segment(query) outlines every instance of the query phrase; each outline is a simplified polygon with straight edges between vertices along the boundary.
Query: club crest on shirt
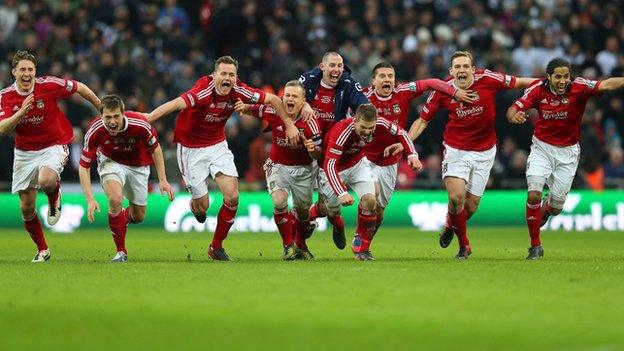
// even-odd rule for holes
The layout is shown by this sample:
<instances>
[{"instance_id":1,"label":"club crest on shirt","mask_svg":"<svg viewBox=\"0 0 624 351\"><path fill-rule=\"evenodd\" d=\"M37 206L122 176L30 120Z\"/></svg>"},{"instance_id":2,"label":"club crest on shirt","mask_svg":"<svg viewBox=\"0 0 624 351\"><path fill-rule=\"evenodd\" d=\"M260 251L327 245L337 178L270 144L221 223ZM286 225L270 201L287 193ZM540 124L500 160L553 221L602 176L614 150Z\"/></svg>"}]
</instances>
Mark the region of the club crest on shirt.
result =
<instances>
[{"instance_id":1,"label":"club crest on shirt","mask_svg":"<svg viewBox=\"0 0 624 351\"><path fill-rule=\"evenodd\" d=\"M321 103L325 104L329 104L331 100L331 97L329 96L322 96L321 99Z\"/></svg>"},{"instance_id":2,"label":"club crest on shirt","mask_svg":"<svg viewBox=\"0 0 624 351\"><path fill-rule=\"evenodd\" d=\"M567 105L569 102L569 98L567 96L563 96L565 97L562 97L561 102L562 104Z\"/></svg>"},{"instance_id":3,"label":"club crest on shirt","mask_svg":"<svg viewBox=\"0 0 624 351\"><path fill-rule=\"evenodd\" d=\"M399 114L401 111L399 104L395 104L391 107L393 108L393 113L395 114Z\"/></svg>"},{"instance_id":4,"label":"club crest on shirt","mask_svg":"<svg viewBox=\"0 0 624 351\"><path fill-rule=\"evenodd\" d=\"M44 107L44 103L42 99L40 99L36 101L36 107L39 109L43 109Z\"/></svg>"}]
</instances>

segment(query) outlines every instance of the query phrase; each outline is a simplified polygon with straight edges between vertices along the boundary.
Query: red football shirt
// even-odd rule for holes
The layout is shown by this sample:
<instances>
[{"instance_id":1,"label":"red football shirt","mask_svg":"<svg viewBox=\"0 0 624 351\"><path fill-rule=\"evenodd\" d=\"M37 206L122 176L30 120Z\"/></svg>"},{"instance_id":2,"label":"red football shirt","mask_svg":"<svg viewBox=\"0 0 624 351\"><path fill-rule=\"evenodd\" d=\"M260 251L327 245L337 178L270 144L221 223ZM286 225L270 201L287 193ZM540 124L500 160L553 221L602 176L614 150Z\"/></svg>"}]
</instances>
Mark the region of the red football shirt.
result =
<instances>
[{"instance_id":1,"label":"red football shirt","mask_svg":"<svg viewBox=\"0 0 624 351\"><path fill-rule=\"evenodd\" d=\"M374 86L370 86L365 90L365 94L369 100L377 109L378 115L405 129L408 118L409 107L412 100L421 95L425 90L417 80L413 82L398 84L393 91L388 97L381 97L376 94ZM396 136L386 134L374 135L374 143L367 144L366 149L366 157L372 162L378 165L383 166L391 165L398 162L401 158L401 154L393 156L383 157L383 152L385 148L399 141Z\"/></svg>"},{"instance_id":2,"label":"red football shirt","mask_svg":"<svg viewBox=\"0 0 624 351\"><path fill-rule=\"evenodd\" d=\"M233 112L235 103L239 99L245 103L254 104L263 103L267 95L261 90L250 87L238 80L228 95L222 96L217 93L212 74L199 79L192 88L181 95L187 106L179 113L174 132L174 141L188 147L196 148L214 145L225 140L225 125L227 120Z\"/></svg>"},{"instance_id":3,"label":"red football shirt","mask_svg":"<svg viewBox=\"0 0 624 351\"><path fill-rule=\"evenodd\" d=\"M335 118L334 111L334 107L335 88L331 88L321 82L315 97L312 102L309 103L312 108L316 111L316 115L319 121L319 124L322 132L325 133L335 124L334 119Z\"/></svg>"},{"instance_id":4,"label":"red football shirt","mask_svg":"<svg viewBox=\"0 0 624 351\"><path fill-rule=\"evenodd\" d=\"M18 124L15 129L15 147L20 150L29 151L40 150L55 145L62 145L69 144L73 138L73 132L71 124L65 115L58 107L57 100L61 98L67 98L76 92L78 84L73 80L67 80L52 76L35 78L33 89L34 100L31 108ZM21 108L23 102L30 93L19 92L14 84L0 91L0 120L10 117Z\"/></svg>"},{"instance_id":5,"label":"red football shirt","mask_svg":"<svg viewBox=\"0 0 624 351\"><path fill-rule=\"evenodd\" d=\"M348 191L338 172L352 167L365 157L364 148L368 142L376 142L375 137L380 135L391 136L398 136L399 140L408 154L418 156L411 140L408 135L403 129L383 118L378 118L372 140L367 141L361 138L355 131L355 120L351 117L338 122L330 131L328 135L328 142L324 152L324 161L323 168L328 178L330 185L337 195L341 196Z\"/></svg>"},{"instance_id":6,"label":"red football shirt","mask_svg":"<svg viewBox=\"0 0 624 351\"><path fill-rule=\"evenodd\" d=\"M113 136L106 129L102 120L99 116L92 122L88 130L85 134L83 151L81 156L80 165L89 169L98 149L104 155L113 160L121 164L129 166L144 166L153 164L151 153L158 145L157 133L147 120L141 113L130 111L124 111L124 121L125 125L124 129Z\"/></svg>"},{"instance_id":7,"label":"red football shirt","mask_svg":"<svg viewBox=\"0 0 624 351\"><path fill-rule=\"evenodd\" d=\"M590 80L580 77L572 81L566 94L558 95L552 92L546 81L540 81L527 88L521 98L514 102L514 106L519 110L525 111L532 108L538 110L538 118L536 122L534 133L535 137L544 142L557 146L570 146L578 143L580 139L581 124L587 101L593 96L600 94L598 89L602 81Z\"/></svg>"},{"instance_id":8,"label":"red football shirt","mask_svg":"<svg viewBox=\"0 0 624 351\"><path fill-rule=\"evenodd\" d=\"M309 165L312 161L308 151L301 141L295 145L289 144L286 135L286 128L283 122L279 116L271 106L263 105L254 105L251 110L252 115L267 122L272 131L272 144L269 158L276 163L290 166L299 165ZM294 121L295 125L305 137L307 139L311 139L321 147L322 141L318 121L314 118L306 122L299 118Z\"/></svg>"},{"instance_id":9,"label":"red football shirt","mask_svg":"<svg viewBox=\"0 0 624 351\"><path fill-rule=\"evenodd\" d=\"M514 88L516 81L515 77L501 73L484 70L480 70L475 73L473 84L466 89L476 91L478 95L478 100L472 104L467 104L459 102L446 95L436 92L431 93L424 107L420 117L427 121L431 120L440 108L446 108L449 112L449 118L444 131L444 143L454 148L469 151L484 151L490 149L496 144L495 125L494 121L496 113L495 104L495 94L501 90ZM447 84L453 85L452 79Z\"/></svg>"}]
</instances>

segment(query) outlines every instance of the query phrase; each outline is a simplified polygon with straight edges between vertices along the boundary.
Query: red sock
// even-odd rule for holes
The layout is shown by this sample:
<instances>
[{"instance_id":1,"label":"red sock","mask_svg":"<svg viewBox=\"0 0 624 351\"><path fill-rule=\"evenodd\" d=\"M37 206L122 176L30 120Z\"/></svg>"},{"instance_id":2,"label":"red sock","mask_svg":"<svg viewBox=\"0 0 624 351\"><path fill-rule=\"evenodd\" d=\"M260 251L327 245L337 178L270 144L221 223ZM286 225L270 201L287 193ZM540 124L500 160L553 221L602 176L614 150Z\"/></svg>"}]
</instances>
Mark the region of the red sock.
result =
<instances>
[{"instance_id":1,"label":"red sock","mask_svg":"<svg viewBox=\"0 0 624 351\"><path fill-rule=\"evenodd\" d=\"M368 211L364 211L358 207L358 219L357 224L356 233L360 235L362 240L362 244L360 248L360 252L368 251L370 247L374 234L375 229L377 222L377 215L373 212Z\"/></svg>"},{"instance_id":2,"label":"red sock","mask_svg":"<svg viewBox=\"0 0 624 351\"><path fill-rule=\"evenodd\" d=\"M382 224L383 218L378 216L377 220L376 221L375 227L372 235L374 236L375 235Z\"/></svg>"},{"instance_id":3,"label":"red sock","mask_svg":"<svg viewBox=\"0 0 624 351\"><path fill-rule=\"evenodd\" d=\"M120 213L116 214L108 213L109 224L116 247L118 252L120 251L127 252L125 245L125 240L127 228L127 213L124 208Z\"/></svg>"},{"instance_id":4,"label":"red sock","mask_svg":"<svg viewBox=\"0 0 624 351\"><path fill-rule=\"evenodd\" d=\"M294 241L294 224L292 220L292 216L287 209L281 210L274 209L274 220L276 224L282 240L284 246L292 245Z\"/></svg>"},{"instance_id":5,"label":"red sock","mask_svg":"<svg viewBox=\"0 0 624 351\"><path fill-rule=\"evenodd\" d=\"M467 213L465 209L462 209L459 213L455 214L449 212L449 218L451 226L455 231L455 232L458 237L459 245L464 246L469 246L469 241L467 235Z\"/></svg>"},{"instance_id":6,"label":"red sock","mask_svg":"<svg viewBox=\"0 0 624 351\"><path fill-rule=\"evenodd\" d=\"M540 229L542 217L542 208L541 203L531 204L527 202L526 207L526 221L528 228L529 233L531 240L531 246L537 246L541 245L540 236Z\"/></svg>"},{"instance_id":7,"label":"red sock","mask_svg":"<svg viewBox=\"0 0 624 351\"><path fill-rule=\"evenodd\" d=\"M221 249L223 240L227 237L228 233L234 222L234 220L237 210L238 205L230 205L224 202L223 203L218 213L217 224L211 245L215 249Z\"/></svg>"},{"instance_id":8,"label":"red sock","mask_svg":"<svg viewBox=\"0 0 624 351\"><path fill-rule=\"evenodd\" d=\"M295 243L297 247L303 250L307 250L306 237L306 233L310 224L310 220L299 220L295 214L294 218L295 228Z\"/></svg>"},{"instance_id":9,"label":"red sock","mask_svg":"<svg viewBox=\"0 0 624 351\"><path fill-rule=\"evenodd\" d=\"M28 219L29 220L24 219L24 227L29 234L34 243L36 244L39 251L46 250L48 248L43 231L41 223L36 212L35 211L32 218Z\"/></svg>"},{"instance_id":10,"label":"red sock","mask_svg":"<svg viewBox=\"0 0 624 351\"><path fill-rule=\"evenodd\" d=\"M309 220L312 221L316 220L317 218L321 218L326 216L326 214L321 211L318 206L316 202L315 204L313 204L309 211Z\"/></svg>"},{"instance_id":11,"label":"red sock","mask_svg":"<svg viewBox=\"0 0 624 351\"><path fill-rule=\"evenodd\" d=\"M334 227L340 230L343 230L344 232L344 222L343 218L341 214L338 214L334 216L328 216L328 220L332 225Z\"/></svg>"},{"instance_id":12,"label":"red sock","mask_svg":"<svg viewBox=\"0 0 624 351\"><path fill-rule=\"evenodd\" d=\"M48 198L48 201L50 208L53 208L55 205L60 193L60 183L58 180L55 189L51 192L46 194Z\"/></svg>"}]
</instances>

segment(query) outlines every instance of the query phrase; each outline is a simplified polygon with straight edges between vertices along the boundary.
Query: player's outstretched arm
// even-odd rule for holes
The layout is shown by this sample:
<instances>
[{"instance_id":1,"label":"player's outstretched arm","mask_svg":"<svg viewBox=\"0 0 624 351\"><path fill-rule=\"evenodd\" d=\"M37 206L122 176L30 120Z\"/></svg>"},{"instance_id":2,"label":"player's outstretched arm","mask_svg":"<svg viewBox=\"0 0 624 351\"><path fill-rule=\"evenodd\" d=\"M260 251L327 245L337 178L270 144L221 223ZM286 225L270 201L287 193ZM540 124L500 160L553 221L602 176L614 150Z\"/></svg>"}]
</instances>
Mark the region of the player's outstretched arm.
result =
<instances>
[{"instance_id":1,"label":"player's outstretched arm","mask_svg":"<svg viewBox=\"0 0 624 351\"><path fill-rule=\"evenodd\" d=\"M427 121L422 118L418 118L412 125L409 130L408 134L411 139L412 140L416 140L422 133L428 125L430 121Z\"/></svg>"},{"instance_id":2,"label":"player's outstretched arm","mask_svg":"<svg viewBox=\"0 0 624 351\"><path fill-rule=\"evenodd\" d=\"M168 195L169 201L172 201L174 197L174 193L172 188L170 184L168 183L164 164L164 159L161 147L159 145L155 148L154 148L151 154L157 174L159 181L159 186L161 195L166 193Z\"/></svg>"},{"instance_id":3,"label":"player's outstretched arm","mask_svg":"<svg viewBox=\"0 0 624 351\"><path fill-rule=\"evenodd\" d=\"M602 92L614 90L624 89L624 77L614 77L612 78L608 78L604 80L602 80L598 88L598 92Z\"/></svg>"},{"instance_id":4,"label":"player's outstretched arm","mask_svg":"<svg viewBox=\"0 0 624 351\"><path fill-rule=\"evenodd\" d=\"M94 197L91 186L90 169L83 167L81 164L79 167L79 176L81 187L87 201L88 209L87 208L88 219L90 223L94 222L94 211L100 212L100 208L97 202Z\"/></svg>"},{"instance_id":5,"label":"player's outstretched arm","mask_svg":"<svg viewBox=\"0 0 624 351\"><path fill-rule=\"evenodd\" d=\"M300 135L299 136L299 131L294 124L293 120L288 116L281 100L279 97L273 94L268 93L266 94L265 103L266 103L272 106L286 127L286 136L290 144L294 145L298 143Z\"/></svg>"},{"instance_id":6,"label":"player's outstretched arm","mask_svg":"<svg viewBox=\"0 0 624 351\"><path fill-rule=\"evenodd\" d=\"M514 88L515 89L524 89L528 87L533 84L536 80L540 80L538 78L522 77L523 78L518 77L516 78L516 82Z\"/></svg>"},{"instance_id":7,"label":"player's outstretched arm","mask_svg":"<svg viewBox=\"0 0 624 351\"><path fill-rule=\"evenodd\" d=\"M513 124L522 124L527 121L526 120L526 112L517 110L516 106L511 105L508 109L506 113L506 116L509 122Z\"/></svg>"},{"instance_id":8,"label":"player's outstretched arm","mask_svg":"<svg viewBox=\"0 0 624 351\"><path fill-rule=\"evenodd\" d=\"M81 82L77 82L77 88L76 92L82 97L86 100L90 102L96 109L99 109L100 105L100 100L94 92L85 84Z\"/></svg>"},{"instance_id":9,"label":"player's outstretched arm","mask_svg":"<svg viewBox=\"0 0 624 351\"><path fill-rule=\"evenodd\" d=\"M6 135L12 132L22 119L28 112L32 108L32 104L34 100L34 95L30 93L23 102L20 109L14 113L11 117L0 120L0 135ZM1 109L0 113L2 113Z\"/></svg>"},{"instance_id":10,"label":"player's outstretched arm","mask_svg":"<svg viewBox=\"0 0 624 351\"><path fill-rule=\"evenodd\" d=\"M426 90L434 90L454 98L456 100L461 102L470 104L475 102L478 98L476 92L462 89L457 89L452 86L448 84L444 81L436 78L430 78L417 81L423 91Z\"/></svg>"},{"instance_id":11,"label":"player's outstretched arm","mask_svg":"<svg viewBox=\"0 0 624 351\"><path fill-rule=\"evenodd\" d=\"M186 103L182 97L178 97L165 103L159 106L150 113L147 116L148 121L151 123L155 121L163 116L183 109L186 107Z\"/></svg>"}]
</instances>

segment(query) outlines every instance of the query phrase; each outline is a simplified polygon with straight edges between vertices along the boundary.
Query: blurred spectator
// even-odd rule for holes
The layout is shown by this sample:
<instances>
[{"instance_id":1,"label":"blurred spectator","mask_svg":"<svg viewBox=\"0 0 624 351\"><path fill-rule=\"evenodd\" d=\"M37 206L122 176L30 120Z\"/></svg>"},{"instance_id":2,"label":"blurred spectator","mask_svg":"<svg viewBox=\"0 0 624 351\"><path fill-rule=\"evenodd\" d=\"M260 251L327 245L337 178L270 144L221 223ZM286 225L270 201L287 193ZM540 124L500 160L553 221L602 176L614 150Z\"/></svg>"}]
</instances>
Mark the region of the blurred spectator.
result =
<instances>
[{"instance_id":1,"label":"blurred spectator","mask_svg":"<svg viewBox=\"0 0 624 351\"><path fill-rule=\"evenodd\" d=\"M28 49L37 55L39 75L56 74L85 82L100 96L113 92L121 94L129 108L147 111L187 90L201 75L211 74L213 59L226 54L234 55L240 61L239 78L267 91L276 91L287 81L318 64L321 55L328 49L338 50L363 86L370 84L371 69L382 60L393 62L399 80L405 81L433 77L448 78L449 55L456 49L472 49L478 66L520 76L542 76L546 63L554 57L564 56L574 64L574 75L597 79L624 74L624 55L618 51L624 41L623 8L616 2L534 0L512 1L407 1L385 0L348 1L154 0L26 1L0 0L0 89L13 84L10 68L11 57L17 49ZM589 102L584 123L580 172L586 175L597 174L613 150L622 147L621 135L624 125L624 92L618 91ZM528 151L532 125L512 126L504 121L503 112L521 92L512 91L497 95L497 133L502 143L493 174L497 177L524 176L520 170L520 150ZM254 179L262 176L250 145L261 142L266 136L258 138L258 122L234 115L228 123L228 138L241 176L255 172ZM428 167L417 178L412 171L401 170L402 187L412 187L413 182L441 186L438 161L446 115L434 119L417 144ZM83 131L95 113L79 99L71 98L63 104L73 125ZM168 141L168 172L177 172L171 131L176 118L163 119L161 140ZM1 152L0 157L0 184L10 180L12 152ZM411 107L410 122L416 118L426 95ZM2 137L0 143L3 151L12 149L12 138ZM78 179L71 167L67 167L67 180ZM587 187L588 176L582 176Z\"/></svg>"}]
</instances>

